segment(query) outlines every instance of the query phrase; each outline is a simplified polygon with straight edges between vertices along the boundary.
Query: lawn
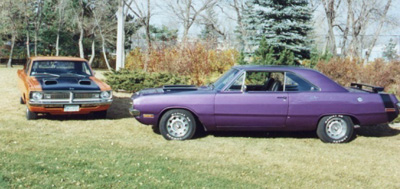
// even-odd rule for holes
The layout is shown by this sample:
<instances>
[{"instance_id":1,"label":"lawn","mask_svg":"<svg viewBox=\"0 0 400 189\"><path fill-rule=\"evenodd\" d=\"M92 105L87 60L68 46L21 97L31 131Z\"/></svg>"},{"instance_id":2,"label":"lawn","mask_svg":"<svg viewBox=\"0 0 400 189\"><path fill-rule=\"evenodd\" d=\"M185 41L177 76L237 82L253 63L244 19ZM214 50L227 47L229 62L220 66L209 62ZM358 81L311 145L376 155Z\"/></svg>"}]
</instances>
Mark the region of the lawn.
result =
<instances>
[{"instance_id":1,"label":"lawn","mask_svg":"<svg viewBox=\"0 0 400 189\"><path fill-rule=\"evenodd\" d=\"M19 92L17 88L17 69L0 68L0 85L2 102L0 105L0 188L30 187L35 188L65 187L116 188L248 188L400 188L400 130L384 125L375 128L357 129L357 139L347 144L324 144L312 133L214 133L189 141L166 141L159 135L153 133L151 128L140 124L128 114L129 100L130 94L117 93L107 119L99 120L84 116L63 117L55 116L44 117L34 121L25 121L25 106L19 104Z\"/></svg>"}]
</instances>

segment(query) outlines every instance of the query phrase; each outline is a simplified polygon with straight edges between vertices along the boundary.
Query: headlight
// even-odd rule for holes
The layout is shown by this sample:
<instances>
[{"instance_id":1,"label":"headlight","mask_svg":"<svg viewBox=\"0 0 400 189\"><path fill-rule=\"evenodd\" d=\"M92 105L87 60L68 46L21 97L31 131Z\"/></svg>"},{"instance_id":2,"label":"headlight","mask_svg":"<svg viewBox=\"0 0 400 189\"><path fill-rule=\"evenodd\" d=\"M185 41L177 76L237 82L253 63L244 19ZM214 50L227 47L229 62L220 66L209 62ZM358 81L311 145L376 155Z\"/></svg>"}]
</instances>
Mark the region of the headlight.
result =
<instances>
[{"instance_id":1,"label":"headlight","mask_svg":"<svg viewBox=\"0 0 400 189\"><path fill-rule=\"evenodd\" d=\"M400 103L397 103L397 106L400 110Z\"/></svg>"},{"instance_id":2,"label":"headlight","mask_svg":"<svg viewBox=\"0 0 400 189\"><path fill-rule=\"evenodd\" d=\"M100 95L102 99L110 99L112 96L112 91L102 91Z\"/></svg>"},{"instance_id":3,"label":"headlight","mask_svg":"<svg viewBox=\"0 0 400 189\"><path fill-rule=\"evenodd\" d=\"M43 94L40 92L32 92L32 98L35 100L41 100L43 98Z\"/></svg>"}]
</instances>

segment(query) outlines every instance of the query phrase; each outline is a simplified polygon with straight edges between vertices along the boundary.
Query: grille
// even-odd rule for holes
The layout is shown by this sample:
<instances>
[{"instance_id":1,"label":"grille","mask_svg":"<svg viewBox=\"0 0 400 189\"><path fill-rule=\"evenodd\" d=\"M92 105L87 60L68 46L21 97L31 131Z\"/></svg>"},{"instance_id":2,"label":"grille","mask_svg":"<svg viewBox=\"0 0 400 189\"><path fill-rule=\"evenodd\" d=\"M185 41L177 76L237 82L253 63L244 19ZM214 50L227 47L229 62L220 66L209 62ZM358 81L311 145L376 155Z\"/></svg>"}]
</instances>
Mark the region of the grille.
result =
<instances>
[{"instance_id":1,"label":"grille","mask_svg":"<svg viewBox=\"0 0 400 189\"><path fill-rule=\"evenodd\" d=\"M100 93L75 93L74 95L74 99L89 99L96 98L100 98Z\"/></svg>"},{"instance_id":2,"label":"grille","mask_svg":"<svg viewBox=\"0 0 400 189\"><path fill-rule=\"evenodd\" d=\"M54 93L45 93L44 95L44 99L69 99L70 97L70 93L68 92L58 92Z\"/></svg>"}]
</instances>

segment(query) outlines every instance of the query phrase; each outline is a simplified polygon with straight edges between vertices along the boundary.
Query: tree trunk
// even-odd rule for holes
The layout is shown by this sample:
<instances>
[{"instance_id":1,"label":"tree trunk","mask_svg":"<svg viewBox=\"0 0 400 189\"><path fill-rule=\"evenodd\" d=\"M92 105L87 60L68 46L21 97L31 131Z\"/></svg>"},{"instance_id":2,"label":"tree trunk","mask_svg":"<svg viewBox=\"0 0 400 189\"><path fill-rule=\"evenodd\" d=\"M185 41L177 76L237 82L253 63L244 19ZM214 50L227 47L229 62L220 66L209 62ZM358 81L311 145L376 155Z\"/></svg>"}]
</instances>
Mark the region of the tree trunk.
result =
<instances>
[{"instance_id":1,"label":"tree trunk","mask_svg":"<svg viewBox=\"0 0 400 189\"><path fill-rule=\"evenodd\" d=\"M14 33L17 31L13 31L12 35L11 44L11 48L9 56L9 61L8 59L7 67L10 68L12 67L12 60L14 47L16 38L16 34Z\"/></svg>"},{"instance_id":2,"label":"tree trunk","mask_svg":"<svg viewBox=\"0 0 400 189\"><path fill-rule=\"evenodd\" d=\"M350 19L350 15L352 12L352 5L351 7L352 2L351 1L353 0L349 0L347 1L348 3L348 11L347 15L346 26L343 32L343 39L341 49L341 55L342 57L346 57L347 56L347 52L346 47L347 39L349 31L350 24L351 20Z\"/></svg>"},{"instance_id":3,"label":"tree trunk","mask_svg":"<svg viewBox=\"0 0 400 189\"><path fill-rule=\"evenodd\" d=\"M89 61L89 65L92 65L93 59L94 61L95 53L95 40L93 37L92 43L92 47L91 45L92 49L92 53Z\"/></svg>"},{"instance_id":4,"label":"tree trunk","mask_svg":"<svg viewBox=\"0 0 400 189\"><path fill-rule=\"evenodd\" d=\"M81 10L81 12L78 19L78 27L80 31L80 35L78 43L79 47L80 58L84 58L84 53L83 40L84 30L83 25L84 11L83 2L84 1L80 0L79 3Z\"/></svg>"},{"instance_id":5,"label":"tree trunk","mask_svg":"<svg viewBox=\"0 0 400 189\"><path fill-rule=\"evenodd\" d=\"M42 8L42 0L38 0L38 7L36 11L37 11L35 23L35 27L34 42L34 53L36 57L37 55L37 45L38 37L38 33L40 29L42 13L41 14Z\"/></svg>"},{"instance_id":6,"label":"tree trunk","mask_svg":"<svg viewBox=\"0 0 400 189\"><path fill-rule=\"evenodd\" d=\"M105 40L102 30L100 23L99 25L99 21L98 19L95 10L93 13L96 23L97 27L99 28L99 32L101 37L102 43L102 49L104 60L106 63L106 65L109 71L113 70L112 69L110 66L109 62L107 58L106 50L105 45Z\"/></svg>"},{"instance_id":7,"label":"tree trunk","mask_svg":"<svg viewBox=\"0 0 400 189\"><path fill-rule=\"evenodd\" d=\"M84 32L83 27L82 23L83 24L80 20L78 24L79 26L80 31L79 44L79 48L80 58L84 58L84 54L83 43L83 38Z\"/></svg>"},{"instance_id":8,"label":"tree trunk","mask_svg":"<svg viewBox=\"0 0 400 189\"><path fill-rule=\"evenodd\" d=\"M26 48L27 58L30 58L30 43L29 28L29 18L26 12L25 15L25 19L26 29L25 27L26 31ZM24 3L25 7L29 7L27 5L27 0L25 0Z\"/></svg>"},{"instance_id":9,"label":"tree trunk","mask_svg":"<svg viewBox=\"0 0 400 189\"><path fill-rule=\"evenodd\" d=\"M59 36L60 38L59 34L60 36L59 31L58 29L56 40L56 56L59 56Z\"/></svg>"},{"instance_id":10,"label":"tree trunk","mask_svg":"<svg viewBox=\"0 0 400 189\"><path fill-rule=\"evenodd\" d=\"M151 11L150 6L150 0L147 0L147 10L146 25L146 37L148 45L148 49L151 49L152 45L151 39L150 28L150 20L151 14L150 9Z\"/></svg>"},{"instance_id":11,"label":"tree trunk","mask_svg":"<svg viewBox=\"0 0 400 189\"><path fill-rule=\"evenodd\" d=\"M188 32L190 28L190 11L192 2L193 1L189 0L188 1L186 5L185 15L184 26L183 40L182 40L184 44L187 42L187 38Z\"/></svg>"},{"instance_id":12,"label":"tree trunk","mask_svg":"<svg viewBox=\"0 0 400 189\"><path fill-rule=\"evenodd\" d=\"M124 45L124 11L123 13L124 7L124 0L119 0L119 4L117 14L118 24L117 33L116 58L116 70L118 71L122 68L124 68L124 50L125 52Z\"/></svg>"},{"instance_id":13,"label":"tree trunk","mask_svg":"<svg viewBox=\"0 0 400 189\"><path fill-rule=\"evenodd\" d=\"M330 53L334 56L336 56L337 55L336 50L336 42L334 33L333 28L334 23L335 19L335 11L334 0L323 0L326 17L328 25L328 33L329 49ZM329 2L326 2L327 1Z\"/></svg>"},{"instance_id":14,"label":"tree trunk","mask_svg":"<svg viewBox=\"0 0 400 189\"><path fill-rule=\"evenodd\" d=\"M374 36L372 40L372 42L368 49L366 53L366 58L365 56L364 64L368 63L368 60L372 50L375 45L377 39L379 35L384 23L385 23L387 13L390 7L391 3L392 0L388 0L387 4L386 5L383 13L380 18L380 22L378 28L376 28Z\"/></svg>"},{"instance_id":15,"label":"tree trunk","mask_svg":"<svg viewBox=\"0 0 400 189\"><path fill-rule=\"evenodd\" d=\"M30 41L29 32L27 29L26 38L26 44L27 58L30 58Z\"/></svg>"},{"instance_id":16,"label":"tree trunk","mask_svg":"<svg viewBox=\"0 0 400 189\"><path fill-rule=\"evenodd\" d=\"M111 71L112 69L110 66L109 62L107 58L105 46L104 37L101 38L103 38L102 41L102 46L103 56L107 66L108 70Z\"/></svg>"},{"instance_id":17,"label":"tree trunk","mask_svg":"<svg viewBox=\"0 0 400 189\"><path fill-rule=\"evenodd\" d=\"M38 34L37 30L35 30L34 39L34 53L36 57L37 55L37 34L38 36L37 32Z\"/></svg>"}]
</instances>

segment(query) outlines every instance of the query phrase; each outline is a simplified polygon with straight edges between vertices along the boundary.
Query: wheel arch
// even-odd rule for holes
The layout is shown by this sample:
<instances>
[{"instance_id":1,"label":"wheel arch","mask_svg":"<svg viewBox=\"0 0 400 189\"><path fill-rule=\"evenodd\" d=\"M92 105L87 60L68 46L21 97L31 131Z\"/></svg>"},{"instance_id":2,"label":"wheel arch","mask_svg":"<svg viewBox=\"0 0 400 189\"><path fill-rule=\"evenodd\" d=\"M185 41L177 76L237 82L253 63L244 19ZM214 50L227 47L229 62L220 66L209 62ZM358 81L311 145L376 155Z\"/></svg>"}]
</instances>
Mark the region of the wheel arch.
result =
<instances>
[{"instance_id":1,"label":"wheel arch","mask_svg":"<svg viewBox=\"0 0 400 189\"><path fill-rule=\"evenodd\" d=\"M169 107L164 109L160 112L160 113L157 120L157 125L159 125L159 123L162 117L167 111L172 110L185 110L191 113L194 117L199 124L200 122L201 127L205 130L203 131L207 131L207 129L202 122L196 112L190 109L191 108L183 107Z\"/></svg>"},{"instance_id":2,"label":"wheel arch","mask_svg":"<svg viewBox=\"0 0 400 189\"><path fill-rule=\"evenodd\" d=\"M354 115L353 114L339 113L334 113L330 114L324 114L320 116L316 124L316 128L323 117L335 115L341 115L350 117L354 125L359 125L360 123L359 119Z\"/></svg>"}]
</instances>

